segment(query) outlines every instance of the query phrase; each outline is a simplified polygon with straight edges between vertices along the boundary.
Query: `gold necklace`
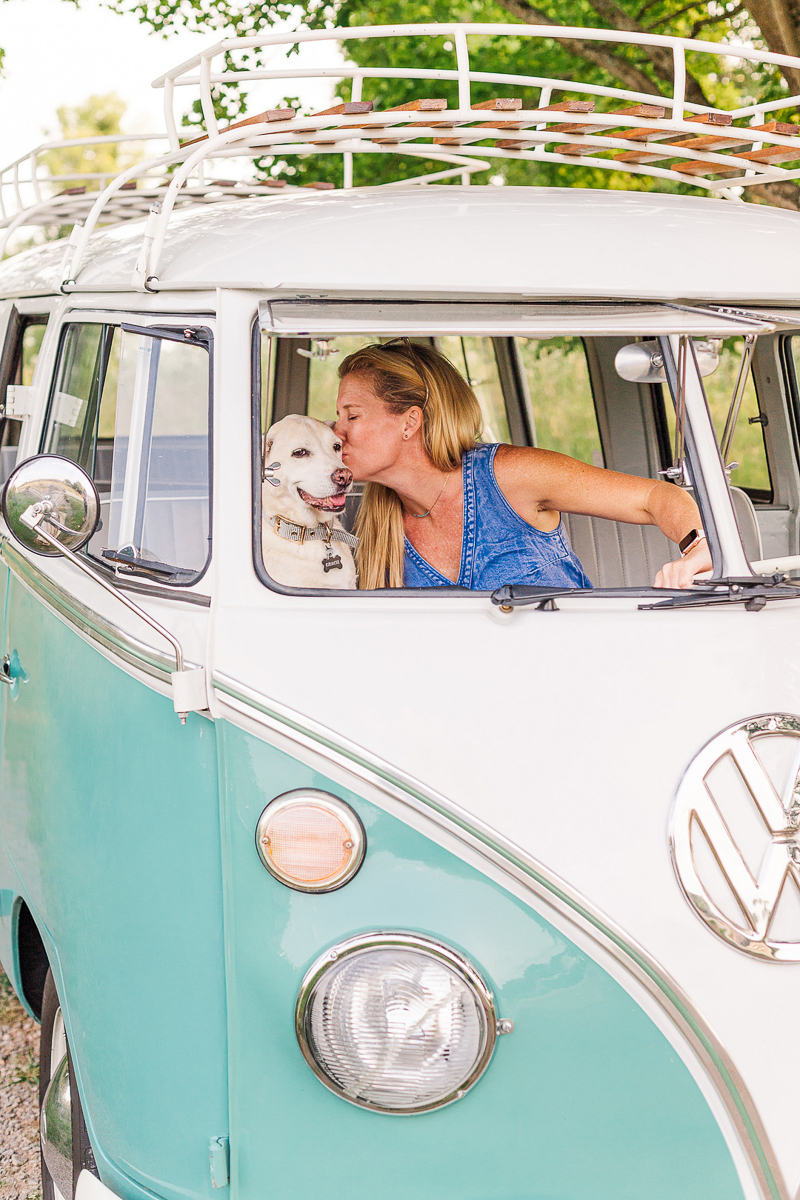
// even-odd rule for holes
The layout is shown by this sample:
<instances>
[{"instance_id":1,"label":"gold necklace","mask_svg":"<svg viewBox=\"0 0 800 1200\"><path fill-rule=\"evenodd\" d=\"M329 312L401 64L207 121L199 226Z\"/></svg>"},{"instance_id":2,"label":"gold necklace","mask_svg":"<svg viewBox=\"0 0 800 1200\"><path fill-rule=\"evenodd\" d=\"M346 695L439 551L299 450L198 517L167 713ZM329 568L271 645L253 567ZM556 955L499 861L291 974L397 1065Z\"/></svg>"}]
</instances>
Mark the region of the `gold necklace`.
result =
<instances>
[{"instance_id":1,"label":"gold necklace","mask_svg":"<svg viewBox=\"0 0 800 1200\"><path fill-rule=\"evenodd\" d=\"M441 498L449 480L450 474L448 472L441 490L436 499L429 509L425 512L417 514L406 510L409 516L420 519L429 517Z\"/></svg>"}]
</instances>

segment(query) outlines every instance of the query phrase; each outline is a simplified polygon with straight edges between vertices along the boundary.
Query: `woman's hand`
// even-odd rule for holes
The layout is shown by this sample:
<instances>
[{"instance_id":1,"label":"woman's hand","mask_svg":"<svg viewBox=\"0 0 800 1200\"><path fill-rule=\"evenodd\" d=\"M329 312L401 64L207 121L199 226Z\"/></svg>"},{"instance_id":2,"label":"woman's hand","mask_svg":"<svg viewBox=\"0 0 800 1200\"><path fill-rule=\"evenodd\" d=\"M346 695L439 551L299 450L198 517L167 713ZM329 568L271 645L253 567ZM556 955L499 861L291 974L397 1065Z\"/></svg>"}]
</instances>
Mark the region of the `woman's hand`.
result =
<instances>
[{"instance_id":1,"label":"woman's hand","mask_svg":"<svg viewBox=\"0 0 800 1200\"><path fill-rule=\"evenodd\" d=\"M712 560L706 539L702 538L696 546L681 559L667 563L658 573L655 580L655 587L677 589L684 589L691 588L694 578L699 573L712 570Z\"/></svg>"}]
</instances>

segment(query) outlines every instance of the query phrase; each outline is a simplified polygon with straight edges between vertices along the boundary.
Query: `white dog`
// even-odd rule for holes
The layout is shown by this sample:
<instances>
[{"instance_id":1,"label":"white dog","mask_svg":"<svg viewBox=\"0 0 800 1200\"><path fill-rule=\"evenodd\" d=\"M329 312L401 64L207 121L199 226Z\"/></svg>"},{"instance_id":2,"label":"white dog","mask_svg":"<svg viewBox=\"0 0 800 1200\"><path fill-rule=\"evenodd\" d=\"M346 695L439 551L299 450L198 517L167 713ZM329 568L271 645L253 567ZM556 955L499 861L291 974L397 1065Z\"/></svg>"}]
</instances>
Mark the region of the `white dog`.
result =
<instances>
[{"instance_id":1,"label":"white dog","mask_svg":"<svg viewBox=\"0 0 800 1200\"><path fill-rule=\"evenodd\" d=\"M281 584L300 587L355 589L357 583L353 552L358 539L344 529L336 515L344 510L347 495L352 489L352 473L343 465L340 441L330 427L321 421L298 415L289 415L273 425L267 432L264 449L262 493L262 544L264 564L269 575Z\"/></svg>"}]
</instances>

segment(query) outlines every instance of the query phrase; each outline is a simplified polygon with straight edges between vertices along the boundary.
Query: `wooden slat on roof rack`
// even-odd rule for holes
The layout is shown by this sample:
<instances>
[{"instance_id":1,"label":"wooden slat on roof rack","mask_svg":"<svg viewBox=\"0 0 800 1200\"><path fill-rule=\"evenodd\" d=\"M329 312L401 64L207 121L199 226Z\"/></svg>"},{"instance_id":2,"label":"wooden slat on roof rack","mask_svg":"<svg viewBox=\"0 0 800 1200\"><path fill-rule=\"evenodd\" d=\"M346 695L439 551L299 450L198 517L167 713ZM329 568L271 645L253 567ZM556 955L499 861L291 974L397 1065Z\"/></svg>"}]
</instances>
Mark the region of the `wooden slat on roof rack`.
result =
<instances>
[{"instance_id":1,"label":"wooden slat on roof rack","mask_svg":"<svg viewBox=\"0 0 800 1200\"><path fill-rule=\"evenodd\" d=\"M362 115L372 111L374 107L373 101L351 101L339 104L318 112L307 114L311 118L338 116ZM295 134L305 134L319 132L315 127L299 127L291 131ZM361 127L352 123L345 125L336 123L330 128L337 129L349 127Z\"/></svg>"},{"instance_id":2,"label":"wooden slat on roof rack","mask_svg":"<svg viewBox=\"0 0 800 1200\"><path fill-rule=\"evenodd\" d=\"M716 175L724 178L741 174L741 168L735 165L728 168L721 164L694 160L682 160L671 165L670 170L683 175L698 176L702 177Z\"/></svg>"},{"instance_id":3,"label":"wooden slat on roof rack","mask_svg":"<svg viewBox=\"0 0 800 1200\"><path fill-rule=\"evenodd\" d=\"M504 121L500 122L483 122L469 126L463 135L454 134L446 137L436 137L432 138L434 145L451 146L460 146L483 140L483 136L476 136L472 130L487 128L519 129L523 127L520 123ZM509 98L495 98L471 105L472 110L503 112L513 112L522 108L522 100L518 98ZM462 121L458 121L459 126L466 123Z\"/></svg>"},{"instance_id":4,"label":"wooden slat on roof rack","mask_svg":"<svg viewBox=\"0 0 800 1200\"><path fill-rule=\"evenodd\" d=\"M422 127L444 128L453 129L453 122L435 122L423 121L401 126L395 136L376 137L371 140L377 143L387 145L395 145L411 139L417 135L406 131ZM441 112L447 108L447 100L438 98L419 98L400 105L393 106L386 110L387 113L408 111L419 112Z\"/></svg>"},{"instance_id":5,"label":"wooden slat on roof rack","mask_svg":"<svg viewBox=\"0 0 800 1200\"><path fill-rule=\"evenodd\" d=\"M737 157L757 163L770 165L800 159L800 148L791 148L775 145L769 145L759 150L742 153Z\"/></svg>"},{"instance_id":6,"label":"wooden slat on roof rack","mask_svg":"<svg viewBox=\"0 0 800 1200\"><path fill-rule=\"evenodd\" d=\"M232 130L255 124L281 122L293 119L297 112L292 108L269 109L254 116L246 118L220 129L219 133L226 133ZM205 134L196 138L180 143L183 148L208 140L208 135Z\"/></svg>"}]
</instances>

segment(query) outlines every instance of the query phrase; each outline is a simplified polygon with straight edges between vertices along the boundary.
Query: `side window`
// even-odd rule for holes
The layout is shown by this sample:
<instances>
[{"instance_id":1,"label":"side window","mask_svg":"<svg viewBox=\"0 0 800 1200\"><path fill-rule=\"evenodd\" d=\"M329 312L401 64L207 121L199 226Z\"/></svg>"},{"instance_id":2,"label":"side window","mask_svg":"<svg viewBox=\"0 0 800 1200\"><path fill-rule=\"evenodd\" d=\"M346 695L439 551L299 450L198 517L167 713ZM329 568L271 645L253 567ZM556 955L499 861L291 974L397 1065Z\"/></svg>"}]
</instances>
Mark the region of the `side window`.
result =
<instances>
[{"instance_id":1,"label":"side window","mask_svg":"<svg viewBox=\"0 0 800 1200\"><path fill-rule=\"evenodd\" d=\"M492 338L469 336L463 337L443 336L436 339L437 347L466 378L479 402L483 417L482 441L486 443L511 442L511 438L504 396Z\"/></svg>"},{"instance_id":2,"label":"side window","mask_svg":"<svg viewBox=\"0 0 800 1200\"><path fill-rule=\"evenodd\" d=\"M55 384L51 399L44 449L49 453L60 454L80 464L94 480L102 499L110 491L110 465L113 437L119 355L119 329L95 323L67 325L63 333Z\"/></svg>"},{"instance_id":3,"label":"side window","mask_svg":"<svg viewBox=\"0 0 800 1200\"><path fill-rule=\"evenodd\" d=\"M436 346L467 379L479 402L483 417L482 440L486 442L510 442L511 438L504 396L492 338L469 336L440 336L435 339L423 338L418 339L429 344L434 341ZM307 415L326 421L335 419L339 363L350 354L371 341L390 340L386 338L367 338L363 336L337 336L330 344L320 341L310 342L312 350L306 351L302 346L295 349L295 353L309 354L308 395Z\"/></svg>"},{"instance_id":4,"label":"side window","mask_svg":"<svg viewBox=\"0 0 800 1200\"><path fill-rule=\"evenodd\" d=\"M329 343L317 341L310 342L311 350L305 351L302 346L294 348L295 354L308 354L309 361L307 415L319 420L326 421L336 420L336 402L339 384L338 369L340 363L349 355L368 342L363 336L338 336Z\"/></svg>"},{"instance_id":5,"label":"side window","mask_svg":"<svg viewBox=\"0 0 800 1200\"><path fill-rule=\"evenodd\" d=\"M42 341L48 320L48 314L21 315L14 309L10 316L6 341L0 363L0 396L4 398L7 385L31 385ZM0 422L0 482L4 481L14 466L22 427L21 421L8 417Z\"/></svg>"},{"instance_id":6,"label":"side window","mask_svg":"<svg viewBox=\"0 0 800 1200\"><path fill-rule=\"evenodd\" d=\"M732 485L746 490L754 499L768 502L772 500L773 494L764 438L763 425L752 370L748 377L729 455L730 461L737 463L730 476ZM708 402L718 439L722 437L742 358L743 339L731 338L723 341L718 368L703 380ZM792 338L793 348L797 339Z\"/></svg>"},{"instance_id":7,"label":"side window","mask_svg":"<svg viewBox=\"0 0 800 1200\"><path fill-rule=\"evenodd\" d=\"M604 459L586 356L582 340L577 337L562 337L543 340L517 336L516 341L526 378L530 400L530 415L535 433L535 444L539 447L563 453L591 465L604 467Z\"/></svg>"},{"instance_id":8,"label":"side window","mask_svg":"<svg viewBox=\"0 0 800 1200\"><path fill-rule=\"evenodd\" d=\"M210 533L210 339L204 330L192 330L190 339L183 333L153 335L133 327L122 327L113 432L113 461L103 557L116 563L140 563L139 569L166 583L186 584L197 578L208 562Z\"/></svg>"}]
</instances>

